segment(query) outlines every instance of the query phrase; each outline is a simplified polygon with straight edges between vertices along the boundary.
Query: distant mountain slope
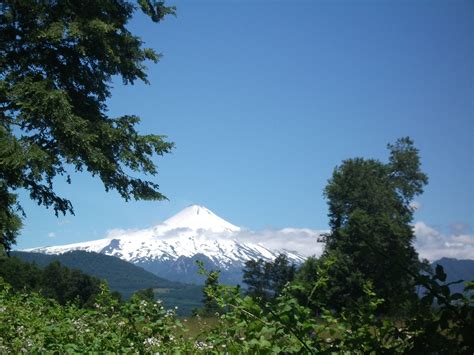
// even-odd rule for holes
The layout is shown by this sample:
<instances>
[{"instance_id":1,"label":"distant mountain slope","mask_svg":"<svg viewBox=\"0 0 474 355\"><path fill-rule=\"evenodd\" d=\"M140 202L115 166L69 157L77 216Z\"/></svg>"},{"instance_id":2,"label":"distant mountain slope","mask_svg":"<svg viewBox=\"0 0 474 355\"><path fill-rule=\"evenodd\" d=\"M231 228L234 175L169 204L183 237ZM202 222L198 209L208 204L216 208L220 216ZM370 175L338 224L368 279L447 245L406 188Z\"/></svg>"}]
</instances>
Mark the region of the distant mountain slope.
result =
<instances>
[{"instance_id":1,"label":"distant mountain slope","mask_svg":"<svg viewBox=\"0 0 474 355\"><path fill-rule=\"evenodd\" d=\"M57 255L15 251L11 254L22 260L36 264L39 266L44 267L55 260L72 269L78 269L85 273L106 281L111 289L120 292L125 299L129 298L133 293L141 289L149 288L153 288L159 299L163 300L166 306L171 307L178 306L181 314L189 314L193 308L201 307L202 287L175 282L162 278L135 265L115 257L92 252L80 251L73 251Z\"/></svg>"},{"instance_id":2,"label":"distant mountain slope","mask_svg":"<svg viewBox=\"0 0 474 355\"><path fill-rule=\"evenodd\" d=\"M241 283L241 270L247 260L254 259L273 260L281 253L285 253L290 261L298 264L306 260L303 256L291 250L272 250L259 243L244 241L239 239L240 228L224 220L203 206L193 205L186 208L174 216L153 227L131 232L127 232L112 239L103 239L60 246L54 246L31 249L29 251L51 254L60 254L74 250L84 250L114 256L138 265L160 276L166 275L170 280L202 284L204 279L196 274L195 259L202 259L209 268L221 270L221 282L232 284Z\"/></svg>"},{"instance_id":3,"label":"distant mountain slope","mask_svg":"<svg viewBox=\"0 0 474 355\"><path fill-rule=\"evenodd\" d=\"M179 284L157 276L141 268L130 263L117 258L101 254L82 251L74 251L57 255L22 252L12 252L12 256L15 256L25 261L32 262L43 267L55 260L59 261L61 264L73 269L78 269L88 274L107 281L111 290L116 290L128 296L137 290L150 287L167 288L176 288Z\"/></svg>"},{"instance_id":4,"label":"distant mountain slope","mask_svg":"<svg viewBox=\"0 0 474 355\"><path fill-rule=\"evenodd\" d=\"M433 270L438 264L443 266L444 270L447 275L447 283L456 281L460 280L469 281L474 281L474 260L462 260L451 258L443 258L432 263ZM457 284L450 287L452 292L462 292L464 288L463 282L462 284Z\"/></svg>"}]
</instances>

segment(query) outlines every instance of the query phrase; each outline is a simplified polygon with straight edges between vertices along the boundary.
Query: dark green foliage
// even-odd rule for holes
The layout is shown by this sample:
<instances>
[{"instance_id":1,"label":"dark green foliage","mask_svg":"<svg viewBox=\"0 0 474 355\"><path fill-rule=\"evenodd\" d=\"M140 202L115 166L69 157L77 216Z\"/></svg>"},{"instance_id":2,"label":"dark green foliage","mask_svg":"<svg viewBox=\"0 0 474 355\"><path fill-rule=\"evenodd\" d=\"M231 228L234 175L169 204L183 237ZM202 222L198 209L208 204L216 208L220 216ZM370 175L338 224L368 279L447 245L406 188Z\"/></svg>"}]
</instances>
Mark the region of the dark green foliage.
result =
<instances>
[{"instance_id":1,"label":"dark green foliage","mask_svg":"<svg viewBox=\"0 0 474 355\"><path fill-rule=\"evenodd\" d=\"M265 265L265 261L262 259L256 259L258 260L251 259L246 262L243 271L243 281L247 286L247 293L253 297L262 300L262 302L266 301L269 298L267 293L269 286L269 279Z\"/></svg>"},{"instance_id":2,"label":"dark green foliage","mask_svg":"<svg viewBox=\"0 0 474 355\"><path fill-rule=\"evenodd\" d=\"M417 334L412 340L413 346L408 353L412 354L431 353L435 352L441 354L474 354L474 320L474 280L466 282L461 293L452 293L450 289L450 283L446 283L448 276L445 272L443 266L437 264L433 275L424 274L417 277L417 283L425 289L425 293L415 312L406 323L407 332Z\"/></svg>"},{"instance_id":3,"label":"dark green foliage","mask_svg":"<svg viewBox=\"0 0 474 355\"><path fill-rule=\"evenodd\" d=\"M202 286L189 285L177 282L170 281L157 276L135 265L115 257L91 252L81 251L73 251L58 255L51 255L35 253L13 251L11 254L25 261L32 263L36 263L38 266L45 267L55 260L72 269L77 269L87 274L106 281L112 291L118 292L126 301L136 292L143 289L152 288L156 294L156 298L161 299L166 307L171 308L177 306L179 307L177 313L180 315L190 315L193 308L202 306L201 300Z\"/></svg>"},{"instance_id":4,"label":"dark green foliage","mask_svg":"<svg viewBox=\"0 0 474 355\"><path fill-rule=\"evenodd\" d=\"M365 295L364 286L367 282L362 273L358 270L353 268L350 257L338 251L334 251L319 259L312 258L305 262L298 271L295 284L299 286L294 288L294 294L302 304L310 307L315 314L319 314L323 308L328 307L334 310L340 311L344 308L356 307L362 302Z\"/></svg>"},{"instance_id":5,"label":"dark green foliage","mask_svg":"<svg viewBox=\"0 0 474 355\"><path fill-rule=\"evenodd\" d=\"M290 263L287 256L284 254L280 254L274 261L268 264L267 268L267 272L269 275L270 285L270 289L274 296L280 295L286 285L290 282L294 280L296 270L296 266Z\"/></svg>"},{"instance_id":6,"label":"dark green foliage","mask_svg":"<svg viewBox=\"0 0 474 355\"><path fill-rule=\"evenodd\" d=\"M363 281L370 280L373 284L376 294L385 300L382 307L386 311L400 312L404 304L410 304L416 300L414 275L421 269L418 256L412 244L414 236L410 223L413 217L413 210L410 205L414 196L420 194L428 180L426 175L421 172L418 152L409 138L401 138L393 145L388 145L390 152L389 163L383 163L377 160L357 158L344 161L341 166L336 168L324 192L328 200L331 231L326 237L326 247L322 258L335 258L340 260L334 263L329 273L333 275L329 287L328 301L330 306L338 310L347 305L348 300L355 300L363 295Z\"/></svg>"},{"instance_id":7,"label":"dark green foliage","mask_svg":"<svg viewBox=\"0 0 474 355\"><path fill-rule=\"evenodd\" d=\"M299 283L311 283L315 280L315 275L317 275L318 265L318 258L317 258L313 256L312 257L308 257L305 261L298 269L295 276L295 280Z\"/></svg>"},{"instance_id":8,"label":"dark green foliage","mask_svg":"<svg viewBox=\"0 0 474 355\"><path fill-rule=\"evenodd\" d=\"M77 300L80 305L84 305L91 306L95 296L100 292L100 281L90 276L85 274L78 270L71 270L62 266L59 262L55 261L42 270L42 285L47 285L49 286L41 291L47 297L57 300L60 304L64 304L72 300Z\"/></svg>"},{"instance_id":9,"label":"dark green foliage","mask_svg":"<svg viewBox=\"0 0 474 355\"><path fill-rule=\"evenodd\" d=\"M115 257L91 252L81 251L73 251L57 255L52 255L37 253L21 252L13 251L11 254L23 260L36 263L37 265L45 267L54 261L58 261L62 264L72 269L78 269L85 273L106 281L111 289L120 292L126 300L134 293L139 290L151 287L171 289L181 286L179 283L169 281L144 270L141 268Z\"/></svg>"},{"instance_id":10,"label":"dark green foliage","mask_svg":"<svg viewBox=\"0 0 474 355\"><path fill-rule=\"evenodd\" d=\"M11 193L8 191L8 187L5 182L0 179L0 254L7 253L8 255L12 245L15 241L21 228L22 224L21 218L18 214L23 212L18 204L16 194ZM0 135L0 155L3 148L2 138ZM0 156L0 166L2 163ZM0 133L1 135L1 128Z\"/></svg>"},{"instance_id":11,"label":"dark green foliage","mask_svg":"<svg viewBox=\"0 0 474 355\"><path fill-rule=\"evenodd\" d=\"M296 266L290 263L286 255L281 254L272 262L267 262L261 259L255 260L252 259L247 261L243 270L243 281L247 286L247 294L258 299L263 303L279 295L285 286L295 278Z\"/></svg>"},{"instance_id":12,"label":"dark green foliage","mask_svg":"<svg viewBox=\"0 0 474 355\"><path fill-rule=\"evenodd\" d=\"M222 307L227 307L230 311L223 315L222 324L215 329L213 334L213 344L226 344L230 352L259 353L372 354L471 354L474 350L473 334L474 330L474 294L469 291L474 289L474 282L468 283L464 294L451 294L448 287L443 285L446 275L440 266L434 276L415 275L416 282L429 291L409 317L402 320L377 316L378 310L385 301L376 295L371 281L365 281L362 287L363 295L348 308L342 308L340 312L331 311L320 296L325 294L328 280L333 277L328 273L337 259L325 258L318 262L315 269L318 277L308 297L312 297L319 308L319 313L316 317L311 309L295 299L294 294L307 291L300 284L294 283L283 290L282 294L273 300L272 307L264 307L251 297L242 298L236 290L229 287L220 286L216 298ZM433 301L438 304L438 308L432 308Z\"/></svg>"},{"instance_id":13,"label":"dark green foliage","mask_svg":"<svg viewBox=\"0 0 474 355\"><path fill-rule=\"evenodd\" d=\"M454 354L470 354L474 352L473 334L474 326L474 295L470 294L452 294L439 283L444 277L444 271L440 267L435 275L418 278L418 282L429 290L416 312L402 322L376 316L376 311L382 300L377 297L370 282L366 282L363 288L364 300L351 309L335 313L322 306L320 316L314 317L310 309L300 304L292 295L297 284L286 287L274 301L272 307L262 307L254 298L241 296L239 288L219 285L212 292L214 300L227 311L196 336L183 335L183 327L170 311L163 309L159 302L148 301L136 296L122 304L113 299L108 289L102 285L93 309L80 309L70 304L62 306L35 293L15 292L0 277L0 353L75 353L79 352L104 353L128 353L239 354ZM316 298L328 277L326 273L330 266L323 263L318 266L320 281L314 290ZM466 291L474 289L474 282L467 285ZM438 310L431 307L433 301L439 304Z\"/></svg>"},{"instance_id":14,"label":"dark green foliage","mask_svg":"<svg viewBox=\"0 0 474 355\"><path fill-rule=\"evenodd\" d=\"M181 287L166 289L155 289L155 299L161 300L165 308L170 309L174 308L177 315L180 316L188 316L192 315L195 309L199 309L203 306L202 299L203 289L203 285L196 286L198 285L181 284Z\"/></svg>"},{"instance_id":15,"label":"dark green foliage","mask_svg":"<svg viewBox=\"0 0 474 355\"><path fill-rule=\"evenodd\" d=\"M461 293L464 288L464 282L470 280L474 280L474 260L460 260L449 258L443 258L431 264L432 270L436 269L437 265L442 265L447 275L446 283L450 283L462 280L463 282L458 283L450 285L451 292Z\"/></svg>"},{"instance_id":16,"label":"dark green foliage","mask_svg":"<svg viewBox=\"0 0 474 355\"><path fill-rule=\"evenodd\" d=\"M172 311L166 310L157 302L151 302L135 297L124 303L119 303L112 295L105 285L102 285L92 309L82 309L73 304L61 305L54 301L42 297L36 293L14 292L0 277L0 353L30 353L35 354L42 353L55 354L88 353L94 354L115 353L125 354L134 353L145 354L168 353L193 353L193 342L187 341L182 334L182 326Z\"/></svg>"},{"instance_id":17,"label":"dark green foliage","mask_svg":"<svg viewBox=\"0 0 474 355\"><path fill-rule=\"evenodd\" d=\"M128 31L127 25L135 10L134 3L125 1L99 0L82 2L58 1L8 0L1 3L0 12L0 241L6 250L10 249L21 226L19 215L21 208L16 200L15 189L26 189L38 204L53 208L56 214L74 211L71 202L55 193L53 182L55 177L64 176L70 183L69 169L88 172L102 180L106 190L115 189L125 199L165 199L155 183L131 176L132 171L154 175L158 172L151 156L169 153L173 146L160 135L140 135L135 127L140 122L137 116L108 117L106 101L111 96L112 78L119 75L125 84L133 84L135 80L147 81L144 63L147 59L157 63L159 55L149 48L144 48L141 39ZM139 6L157 23L167 14L173 14L175 9L165 6L163 1L139 0Z\"/></svg>"},{"instance_id":18,"label":"dark green foliage","mask_svg":"<svg viewBox=\"0 0 474 355\"><path fill-rule=\"evenodd\" d=\"M40 269L34 264L23 262L19 258L13 257L9 258L0 256L0 276L13 287L14 290L28 289L33 290L39 290L42 280L41 276L42 274Z\"/></svg>"},{"instance_id":19,"label":"dark green foliage","mask_svg":"<svg viewBox=\"0 0 474 355\"><path fill-rule=\"evenodd\" d=\"M0 276L10 284L14 290L24 290L37 291L46 297L54 299L63 305L69 302L76 302L81 306L91 306L96 296L100 290L100 280L85 274L78 270L72 270L63 266L56 260L43 269L38 267L34 264L26 263L15 257L8 258L0 257Z\"/></svg>"},{"instance_id":20,"label":"dark green foliage","mask_svg":"<svg viewBox=\"0 0 474 355\"><path fill-rule=\"evenodd\" d=\"M215 295L217 292L219 284L219 271L210 271L207 275L203 291L204 296L202 301L203 305L202 314L200 315L212 315L221 310L217 303L215 299Z\"/></svg>"},{"instance_id":21,"label":"dark green foliage","mask_svg":"<svg viewBox=\"0 0 474 355\"><path fill-rule=\"evenodd\" d=\"M155 297L154 298L154 293L152 288L148 288L137 291L134 295L134 296L143 300L150 301L154 301Z\"/></svg>"}]
</instances>

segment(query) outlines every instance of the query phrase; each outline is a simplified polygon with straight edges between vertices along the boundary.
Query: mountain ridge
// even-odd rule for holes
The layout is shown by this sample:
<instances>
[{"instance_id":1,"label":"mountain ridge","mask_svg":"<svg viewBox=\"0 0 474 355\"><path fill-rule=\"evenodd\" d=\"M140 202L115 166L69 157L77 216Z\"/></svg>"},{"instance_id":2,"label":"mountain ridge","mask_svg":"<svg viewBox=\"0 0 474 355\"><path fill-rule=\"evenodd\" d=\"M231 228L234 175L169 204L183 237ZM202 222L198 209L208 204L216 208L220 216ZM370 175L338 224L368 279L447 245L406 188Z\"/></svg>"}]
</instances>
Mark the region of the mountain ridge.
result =
<instances>
[{"instance_id":1,"label":"mountain ridge","mask_svg":"<svg viewBox=\"0 0 474 355\"><path fill-rule=\"evenodd\" d=\"M430 265L434 271L437 265L442 265L447 276L446 283L456 282L462 280L462 282L450 285L451 292L455 292L462 293L465 286L465 282L470 281L474 281L474 260L468 259L460 259L444 257L440 259L435 261Z\"/></svg>"},{"instance_id":2,"label":"mountain ridge","mask_svg":"<svg viewBox=\"0 0 474 355\"><path fill-rule=\"evenodd\" d=\"M221 282L232 284L241 283L242 269L246 261L259 258L268 261L274 260L280 253L286 254L291 263L299 264L306 259L301 254L283 249L276 250L270 249L259 243L244 241L238 239L241 228L226 221L205 207L198 205L191 205L156 226L135 231L127 232L108 238L78 243L56 246L28 249L24 251L51 254L61 254L69 251L78 250L89 251L114 256L137 265L160 276L176 281L202 284L205 280L193 272L197 270L194 262L200 257L209 268L221 270Z\"/></svg>"}]
</instances>

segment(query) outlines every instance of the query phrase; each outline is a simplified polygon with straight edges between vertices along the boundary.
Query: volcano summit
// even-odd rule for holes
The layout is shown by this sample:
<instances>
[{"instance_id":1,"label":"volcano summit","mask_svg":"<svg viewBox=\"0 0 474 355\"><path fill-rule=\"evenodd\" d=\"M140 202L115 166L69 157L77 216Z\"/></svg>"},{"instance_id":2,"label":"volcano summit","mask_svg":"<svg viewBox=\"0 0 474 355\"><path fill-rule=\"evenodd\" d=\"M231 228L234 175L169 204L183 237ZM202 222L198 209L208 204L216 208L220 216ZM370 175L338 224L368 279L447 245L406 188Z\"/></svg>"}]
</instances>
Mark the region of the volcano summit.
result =
<instances>
[{"instance_id":1,"label":"volcano summit","mask_svg":"<svg viewBox=\"0 0 474 355\"><path fill-rule=\"evenodd\" d=\"M44 247L26 250L49 254L60 254L75 250L82 250L100 253L117 257L142 267L161 277L182 282L203 283L202 276L197 274L196 260L203 261L206 269L220 269L222 282L232 284L241 283L242 268L247 260L260 258L266 260L272 260L282 253L286 254L290 261L299 264L306 258L300 254L293 251L282 249L277 250L266 247L262 243L239 240L243 229L224 220L205 207L197 205L191 205L163 222L150 228L129 232L124 232L116 237L59 246Z\"/></svg>"}]
</instances>

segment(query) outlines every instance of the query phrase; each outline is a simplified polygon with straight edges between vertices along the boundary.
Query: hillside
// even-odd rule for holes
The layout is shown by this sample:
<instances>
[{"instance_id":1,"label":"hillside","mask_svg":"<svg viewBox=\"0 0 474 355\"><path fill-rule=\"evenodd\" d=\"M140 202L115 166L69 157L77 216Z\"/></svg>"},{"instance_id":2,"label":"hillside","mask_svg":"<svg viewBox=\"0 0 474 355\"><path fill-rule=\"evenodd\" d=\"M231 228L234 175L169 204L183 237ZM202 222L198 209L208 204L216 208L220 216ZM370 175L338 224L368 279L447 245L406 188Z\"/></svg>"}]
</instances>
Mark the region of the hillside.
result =
<instances>
[{"instance_id":1,"label":"hillside","mask_svg":"<svg viewBox=\"0 0 474 355\"><path fill-rule=\"evenodd\" d=\"M447 275L446 283L457 281L459 280L470 281L474 280L474 260L462 260L451 258L443 258L432 263L433 270L438 264L443 266L444 270ZM452 285L450 287L452 292L462 292L464 288L464 283Z\"/></svg>"},{"instance_id":2,"label":"hillside","mask_svg":"<svg viewBox=\"0 0 474 355\"><path fill-rule=\"evenodd\" d=\"M85 273L103 280L107 282L111 290L120 292L126 300L135 292L141 289L149 288L153 288L157 297L162 300L167 307L173 307L178 306L179 314L190 314L193 308L201 307L202 287L175 282L159 277L139 267L115 257L92 252L80 251L73 251L58 255L13 251L12 255L24 261L36 264L41 267L45 267L53 261L57 260L63 265L73 269L78 269Z\"/></svg>"}]
</instances>

